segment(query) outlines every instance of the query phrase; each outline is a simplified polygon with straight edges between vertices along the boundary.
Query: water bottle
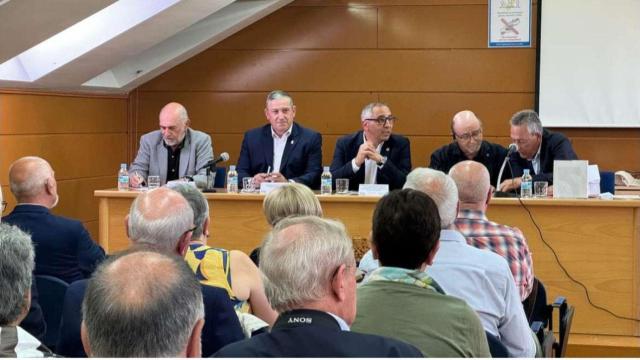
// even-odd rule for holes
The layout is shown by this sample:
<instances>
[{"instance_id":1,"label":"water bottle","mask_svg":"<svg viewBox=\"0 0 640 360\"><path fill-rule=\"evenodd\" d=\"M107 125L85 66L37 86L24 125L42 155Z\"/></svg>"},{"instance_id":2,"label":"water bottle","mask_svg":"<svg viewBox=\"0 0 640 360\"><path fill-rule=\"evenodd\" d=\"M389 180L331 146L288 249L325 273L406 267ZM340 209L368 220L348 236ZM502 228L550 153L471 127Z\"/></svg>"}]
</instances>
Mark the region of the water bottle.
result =
<instances>
[{"instance_id":1,"label":"water bottle","mask_svg":"<svg viewBox=\"0 0 640 360\"><path fill-rule=\"evenodd\" d=\"M127 170L127 164L125 163L120 164L120 169L118 173L118 190L121 191L125 191L129 190L129 174Z\"/></svg>"},{"instance_id":2,"label":"water bottle","mask_svg":"<svg viewBox=\"0 0 640 360\"><path fill-rule=\"evenodd\" d=\"M227 176L227 192L230 193L237 193L238 191L238 174L236 170L236 166L235 165L231 165L230 164L229 169Z\"/></svg>"},{"instance_id":3,"label":"water bottle","mask_svg":"<svg viewBox=\"0 0 640 360\"><path fill-rule=\"evenodd\" d=\"M532 196L532 177L529 173L529 169L523 169L524 173L521 179L521 197L524 198L531 198Z\"/></svg>"},{"instance_id":4,"label":"water bottle","mask_svg":"<svg viewBox=\"0 0 640 360\"><path fill-rule=\"evenodd\" d=\"M332 193L332 177L329 166L325 166L321 175L321 194L324 195L331 195Z\"/></svg>"}]
</instances>

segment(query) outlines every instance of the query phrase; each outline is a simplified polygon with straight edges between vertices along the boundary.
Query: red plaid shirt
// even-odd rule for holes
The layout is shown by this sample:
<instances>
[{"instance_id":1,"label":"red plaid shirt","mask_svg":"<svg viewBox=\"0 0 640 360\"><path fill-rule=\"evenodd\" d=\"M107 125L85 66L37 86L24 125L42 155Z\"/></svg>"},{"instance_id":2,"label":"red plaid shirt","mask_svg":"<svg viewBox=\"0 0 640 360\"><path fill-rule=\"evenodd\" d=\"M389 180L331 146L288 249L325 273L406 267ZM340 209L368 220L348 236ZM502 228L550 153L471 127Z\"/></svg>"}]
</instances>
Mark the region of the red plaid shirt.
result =
<instances>
[{"instance_id":1,"label":"red plaid shirt","mask_svg":"<svg viewBox=\"0 0 640 360\"><path fill-rule=\"evenodd\" d=\"M531 293L533 282L533 265L531 255L523 233L517 228L498 224L494 222L489 221L484 212L475 210L460 210L457 218L455 224L457 228L465 237L468 244L480 249L488 249L500 255L506 259L509 265L515 281L516 285L519 290L521 300L524 300Z\"/></svg>"}]
</instances>

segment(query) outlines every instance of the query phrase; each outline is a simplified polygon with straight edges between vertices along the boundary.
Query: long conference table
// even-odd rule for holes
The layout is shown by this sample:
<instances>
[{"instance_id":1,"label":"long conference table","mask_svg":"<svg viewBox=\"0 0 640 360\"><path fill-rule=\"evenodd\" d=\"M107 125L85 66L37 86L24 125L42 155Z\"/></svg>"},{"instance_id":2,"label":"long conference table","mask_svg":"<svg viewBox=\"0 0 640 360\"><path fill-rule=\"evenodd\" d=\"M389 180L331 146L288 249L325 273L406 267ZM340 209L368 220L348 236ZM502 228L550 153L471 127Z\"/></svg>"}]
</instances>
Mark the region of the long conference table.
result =
<instances>
[{"instance_id":1,"label":"long conference table","mask_svg":"<svg viewBox=\"0 0 640 360\"><path fill-rule=\"evenodd\" d=\"M640 337L640 322L618 318L589 304L583 287L575 281L584 284L593 303L623 317L640 319L640 200L605 200L591 199L561 200L549 199L492 199L487 214L491 220L520 228L525 234L533 257L535 275L545 284L549 302L559 295L565 296L576 309L571 335L585 334L597 339L601 335L623 336L635 342L634 337ZM231 194L219 192L206 194L210 207L210 232L209 245L230 249L238 249L248 253L260 244L268 228L262 212L263 194ZM127 248L129 244L124 227L124 220L137 191L97 190L94 195L99 199L99 243L109 253ZM369 237L372 213L379 198L370 196L340 195L318 195L325 217L339 219L345 224L352 237Z\"/></svg>"}]
</instances>

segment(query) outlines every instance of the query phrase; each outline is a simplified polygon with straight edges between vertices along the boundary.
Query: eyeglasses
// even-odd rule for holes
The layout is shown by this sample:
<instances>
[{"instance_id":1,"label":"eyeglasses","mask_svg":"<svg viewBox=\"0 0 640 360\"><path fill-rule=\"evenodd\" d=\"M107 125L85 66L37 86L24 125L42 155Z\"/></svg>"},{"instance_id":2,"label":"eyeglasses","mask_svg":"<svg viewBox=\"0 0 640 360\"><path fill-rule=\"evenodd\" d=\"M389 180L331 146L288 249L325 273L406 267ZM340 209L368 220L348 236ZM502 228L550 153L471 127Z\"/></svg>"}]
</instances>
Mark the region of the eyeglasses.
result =
<instances>
[{"instance_id":1,"label":"eyeglasses","mask_svg":"<svg viewBox=\"0 0 640 360\"><path fill-rule=\"evenodd\" d=\"M368 118L364 120L368 121L372 121L377 123L381 126L384 126L388 121L390 125L392 125L398 120L395 116L391 115L386 116L382 115L376 118Z\"/></svg>"},{"instance_id":2,"label":"eyeglasses","mask_svg":"<svg viewBox=\"0 0 640 360\"><path fill-rule=\"evenodd\" d=\"M8 203L6 201L2 201L1 204L1 210L2 208L1 212L3 213L5 210Z\"/></svg>"},{"instance_id":3,"label":"eyeglasses","mask_svg":"<svg viewBox=\"0 0 640 360\"><path fill-rule=\"evenodd\" d=\"M480 127L480 129L470 132L463 134L455 134L455 132L454 131L454 136L458 139L466 141L470 140L472 138L478 140L482 134L482 130Z\"/></svg>"}]
</instances>

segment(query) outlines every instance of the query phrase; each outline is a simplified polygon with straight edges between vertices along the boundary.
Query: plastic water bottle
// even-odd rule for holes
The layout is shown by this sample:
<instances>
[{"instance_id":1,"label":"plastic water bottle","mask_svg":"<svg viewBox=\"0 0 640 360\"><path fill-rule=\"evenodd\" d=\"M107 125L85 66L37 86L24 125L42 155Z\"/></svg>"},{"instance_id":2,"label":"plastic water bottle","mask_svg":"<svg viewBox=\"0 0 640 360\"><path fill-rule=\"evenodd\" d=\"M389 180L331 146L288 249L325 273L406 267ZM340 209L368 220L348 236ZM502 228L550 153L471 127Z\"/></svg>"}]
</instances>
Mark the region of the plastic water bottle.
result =
<instances>
[{"instance_id":1,"label":"plastic water bottle","mask_svg":"<svg viewBox=\"0 0 640 360\"><path fill-rule=\"evenodd\" d=\"M524 173L521 179L521 197L524 198L531 198L532 196L532 177L529 172L529 169L523 169Z\"/></svg>"},{"instance_id":2,"label":"plastic water bottle","mask_svg":"<svg viewBox=\"0 0 640 360\"><path fill-rule=\"evenodd\" d=\"M129 190L129 174L127 170L127 164L125 163L120 164L120 169L118 173L118 190L121 191L125 191Z\"/></svg>"},{"instance_id":3,"label":"plastic water bottle","mask_svg":"<svg viewBox=\"0 0 640 360\"><path fill-rule=\"evenodd\" d=\"M324 195L331 195L332 193L332 177L329 166L325 166L321 175L321 194Z\"/></svg>"},{"instance_id":4,"label":"plastic water bottle","mask_svg":"<svg viewBox=\"0 0 640 360\"><path fill-rule=\"evenodd\" d=\"M236 170L236 166L235 165L231 165L230 164L229 169L227 176L227 192L230 193L237 193L238 191L238 174Z\"/></svg>"}]
</instances>

